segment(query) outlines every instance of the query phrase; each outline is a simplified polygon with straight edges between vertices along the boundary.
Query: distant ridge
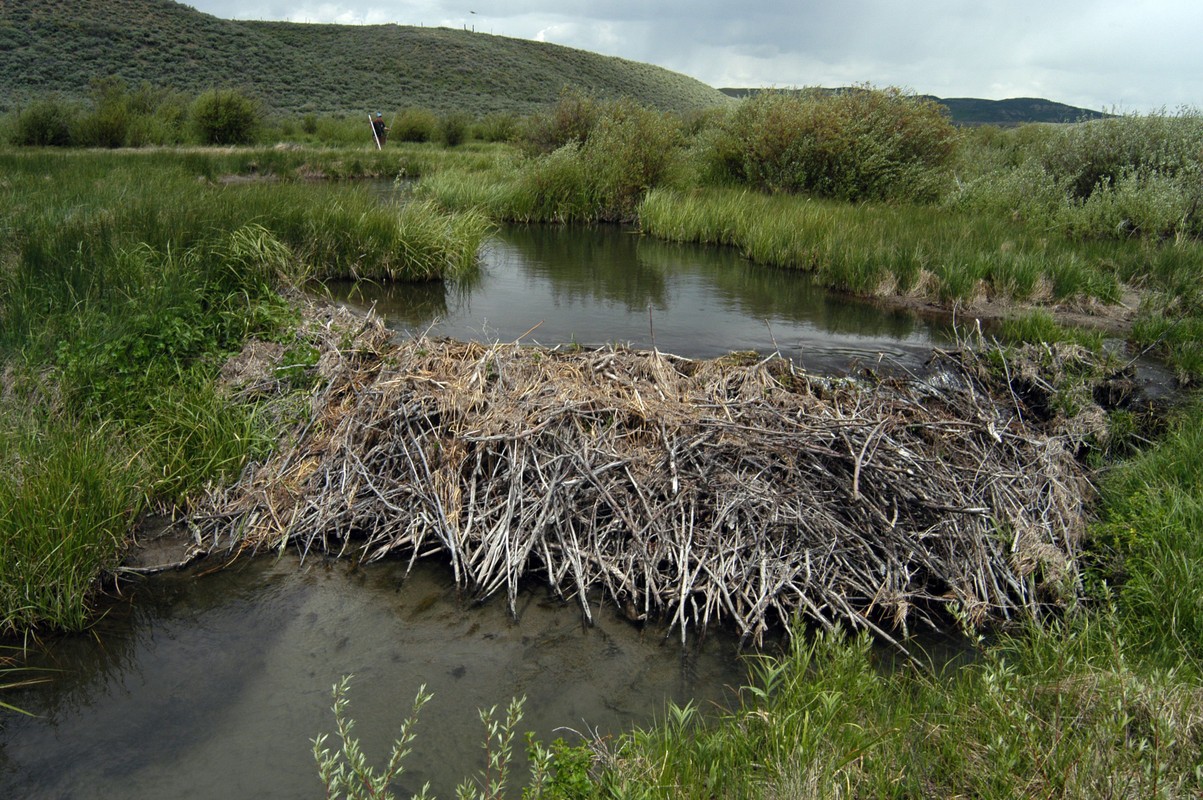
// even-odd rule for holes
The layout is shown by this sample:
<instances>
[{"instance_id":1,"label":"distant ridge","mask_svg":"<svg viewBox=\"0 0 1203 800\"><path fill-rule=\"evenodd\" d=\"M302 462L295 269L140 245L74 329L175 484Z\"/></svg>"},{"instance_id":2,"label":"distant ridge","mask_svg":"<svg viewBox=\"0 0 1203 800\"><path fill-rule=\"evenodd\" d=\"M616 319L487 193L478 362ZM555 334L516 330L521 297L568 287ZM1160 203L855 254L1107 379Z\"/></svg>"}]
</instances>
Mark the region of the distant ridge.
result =
<instances>
[{"instance_id":1,"label":"distant ridge","mask_svg":"<svg viewBox=\"0 0 1203 800\"><path fill-rule=\"evenodd\" d=\"M566 85L602 98L624 95L661 110L687 111L731 103L729 97L697 80L662 68L557 45L460 30L393 25L339 25L223 20L172 0L0 0L0 112L31 98L56 93L67 99L83 99L93 78L118 76L134 87L142 82L195 94L207 88L238 86L258 96L270 111L329 113L418 107L441 113L457 110L481 115L493 112L528 113L555 101Z\"/></svg>"},{"instance_id":2,"label":"distant ridge","mask_svg":"<svg viewBox=\"0 0 1203 800\"><path fill-rule=\"evenodd\" d=\"M1076 107L1041 98L1015 98L1000 100L973 98L941 98L929 95L924 96L948 108L953 122L962 125L995 125L1004 126L1028 123L1066 123L1103 118L1110 116L1102 112ZM721 88L721 92L733 98L747 97L766 90L753 88ZM841 91L838 89L828 89L824 91Z\"/></svg>"},{"instance_id":3,"label":"distant ridge","mask_svg":"<svg viewBox=\"0 0 1203 800\"><path fill-rule=\"evenodd\" d=\"M1037 122L1050 123L1068 123L1105 118L1111 115L1096 111L1072 106L1040 98L1013 98L1001 100L993 100L974 98L945 98L931 97L949 109L953 122L965 125L975 125L990 124L1003 126Z\"/></svg>"}]
</instances>

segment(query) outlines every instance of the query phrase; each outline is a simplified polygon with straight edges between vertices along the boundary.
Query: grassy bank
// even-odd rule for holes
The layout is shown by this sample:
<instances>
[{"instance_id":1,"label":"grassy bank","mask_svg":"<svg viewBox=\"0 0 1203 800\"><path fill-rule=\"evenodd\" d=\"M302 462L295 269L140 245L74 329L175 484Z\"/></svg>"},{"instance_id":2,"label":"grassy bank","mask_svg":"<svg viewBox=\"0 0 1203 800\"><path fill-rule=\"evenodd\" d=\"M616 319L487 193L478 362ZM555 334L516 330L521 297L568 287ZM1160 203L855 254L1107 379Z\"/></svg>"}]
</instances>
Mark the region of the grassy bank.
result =
<instances>
[{"instance_id":1,"label":"grassy bank","mask_svg":"<svg viewBox=\"0 0 1203 800\"><path fill-rule=\"evenodd\" d=\"M3 390L0 394L0 452L10 467L0 481L0 632L40 625L77 629L88 624L89 599L98 577L118 564L134 520L149 508L179 504L208 483L234 476L247 458L272 446L285 405L233 399L219 387L218 367L250 337L271 339L293 354L300 368L279 377L281 392L304 391L313 352L297 329L298 316L279 290L331 276L424 281L472 271L488 225L478 215L448 215L426 204L384 205L369 187L351 182L302 182L296 177L335 171L344 177L396 172L409 156L265 151L73 153L0 151L0 299Z\"/></svg>"},{"instance_id":2,"label":"grassy bank","mask_svg":"<svg viewBox=\"0 0 1203 800\"><path fill-rule=\"evenodd\" d=\"M1172 168L1099 177L1085 198L1074 194L1087 184L1049 154L1072 151L1071 144L1041 139L976 144L988 157L961 181L974 191L919 201L896 198L847 202L742 186L708 172L707 134L634 110L583 137L525 157L501 147L468 150L460 157L430 147L381 152L296 149L125 153L0 152L0 375L0 451L10 467L0 481L1 630L86 625L89 591L120 556L131 521L154 505L179 503L208 482L228 479L250 457L267 449L290 407L229 398L218 381L218 365L250 337L271 339L291 353L298 368L278 377L280 394L305 397L313 352L280 288L325 276L432 278L468 269L489 217L558 220L636 219L656 235L741 247L753 260L810 270L832 285L865 294L910 292L952 305L987 296L1082 307L1113 302L1124 288L1140 290L1144 309L1131 335L1134 344L1160 346L1189 381L1201 376L1199 242L1189 213L1174 227L1116 228L1110 214L1155 190L1176 209ZM1203 410L1183 411L1159 445L1099 478L1103 497L1089 555L1089 591L1069 615L977 647L975 664L947 673L917 666L882 671L863 640L801 638L786 657L758 661L738 706L719 716L672 709L662 725L608 743L586 778L582 760L568 753L547 791L552 796L744 797L931 796L1197 797L1203 789L1202 589L1200 444ZM297 183L304 175L389 177L422 174L425 196L461 212L448 217L429 203L392 209L352 182ZM1018 202L1023 176L1039 168L1045 212ZM611 159L634 138L650 144L628 160ZM1026 336L1047 337L1048 327L1031 326Z\"/></svg>"}]
</instances>

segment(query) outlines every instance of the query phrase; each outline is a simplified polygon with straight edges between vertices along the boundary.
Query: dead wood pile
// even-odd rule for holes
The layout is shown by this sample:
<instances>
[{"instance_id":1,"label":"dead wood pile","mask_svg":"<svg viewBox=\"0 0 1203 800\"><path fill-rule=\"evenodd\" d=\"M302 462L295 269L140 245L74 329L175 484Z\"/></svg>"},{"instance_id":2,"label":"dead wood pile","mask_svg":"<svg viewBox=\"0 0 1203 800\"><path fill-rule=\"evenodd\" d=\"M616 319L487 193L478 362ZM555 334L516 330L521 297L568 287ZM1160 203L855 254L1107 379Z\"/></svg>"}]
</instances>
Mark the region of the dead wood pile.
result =
<instances>
[{"instance_id":1,"label":"dead wood pile","mask_svg":"<svg viewBox=\"0 0 1203 800\"><path fill-rule=\"evenodd\" d=\"M210 498L193 520L212 547L284 547L354 554L360 559L440 557L449 561L457 583L484 597L505 591L512 606L523 578L540 577L559 595L576 598L587 618L599 592L633 616L669 620L681 633L722 621L756 642L773 625L800 614L826 627L846 621L891 637L919 620L937 625L951 609L970 625L1028 616L1076 588L1075 552L1089 488L1064 436L1043 434L1026 423L1019 398L990 389L973 359L947 357L934 378L855 380L811 377L781 359L695 361L660 353L608 348L575 352L417 338L397 344L377 322L368 321L353 339L331 328L319 368L326 379L313 399L313 416L269 461L250 466L236 485Z\"/></svg>"}]
</instances>

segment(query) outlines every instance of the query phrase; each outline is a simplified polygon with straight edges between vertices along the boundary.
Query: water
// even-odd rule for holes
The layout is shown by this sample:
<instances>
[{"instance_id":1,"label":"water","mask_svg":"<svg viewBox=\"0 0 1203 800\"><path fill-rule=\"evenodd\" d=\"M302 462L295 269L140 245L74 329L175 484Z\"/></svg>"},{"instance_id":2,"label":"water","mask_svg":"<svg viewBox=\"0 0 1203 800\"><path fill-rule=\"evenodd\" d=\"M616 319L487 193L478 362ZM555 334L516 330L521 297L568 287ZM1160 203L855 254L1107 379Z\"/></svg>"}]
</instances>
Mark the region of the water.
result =
<instances>
[{"instance_id":1,"label":"water","mask_svg":"<svg viewBox=\"0 0 1203 800\"><path fill-rule=\"evenodd\" d=\"M406 578L403 565L385 563L356 569L350 563L313 559L302 565L288 555L277 562L269 558L248 559L201 579L192 572L157 576L111 607L92 633L49 642L38 663L56 670L53 686L6 693L4 698L38 715L35 719L6 713L0 739L0 798L295 798L323 796L308 739L335 730L330 687L351 672L350 713L368 758L381 765L420 684L435 694L419 718L418 740L400 788L415 793L428 780L439 797L453 797L456 783L480 768L484 730L477 711L527 695L522 731L535 731L546 743L560 736L576 744L576 732L610 734L653 721L669 700L721 704L744 679L733 638L716 633L683 649L678 639L658 629L641 630L603 608L594 627L583 626L579 611L536 590L522 594L516 622L501 601L470 608L458 601L446 567L422 563Z\"/></svg>"},{"instance_id":2,"label":"water","mask_svg":"<svg viewBox=\"0 0 1203 800\"><path fill-rule=\"evenodd\" d=\"M488 341L593 345L619 343L703 359L735 351L779 352L811 371L843 372L855 361L873 363L883 359L918 366L928 357L932 346L951 342L947 323L833 293L813 284L803 272L752 265L730 248L667 243L618 227L512 226L503 229L484 249L481 275L467 282L393 285L334 283L327 287L334 299L360 309L373 307L398 331Z\"/></svg>"},{"instance_id":3,"label":"water","mask_svg":"<svg viewBox=\"0 0 1203 800\"><path fill-rule=\"evenodd\" d=\"M453 797L456 783L480 768L482 729L476 709L506 705L514 695L528 695L524 725L545 739L614 733L653 721L668 701L722 703L745 676L732 638L719 631L684 648L662 630L641 630L602 608L592 629L583 625L579 611L535 591L524 594L516 622L500 601L472 608L461 605L445 569L421 564L407 577L396 563L356 569L346 562L253 559L200 579L193 572L159 576L129 589L88 634L49 641L37 663L55 670L53 684L4 694L37 717L6 714L0 736L0 798L293 798L322 796L308 739L333 729L330 688L343 674L354 673L349 710L368 755L381 764L420 684L436 695L424 712L402 790L413 793L428 779L439 797ZM779 352L812 371L845 372L855 361L918 366L934 345L950 341L943 324L825 292L798 273L750 265L729 249L667 244L617 228L511 227L488 243L480 277L458 284L328 287L334 299L359 307L373 306L400 332L553 345L623 343L697 358L737 351Z\"/></svg>"}]
</instances>

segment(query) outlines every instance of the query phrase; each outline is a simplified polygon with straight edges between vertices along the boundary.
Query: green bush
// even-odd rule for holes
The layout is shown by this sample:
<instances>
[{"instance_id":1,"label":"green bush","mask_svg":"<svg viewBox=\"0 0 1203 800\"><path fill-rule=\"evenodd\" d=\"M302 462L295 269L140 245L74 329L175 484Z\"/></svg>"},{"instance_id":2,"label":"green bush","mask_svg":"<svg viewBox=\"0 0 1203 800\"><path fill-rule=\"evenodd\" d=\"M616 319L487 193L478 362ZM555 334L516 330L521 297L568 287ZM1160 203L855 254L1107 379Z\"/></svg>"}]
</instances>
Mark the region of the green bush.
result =
<instances>
[{"instance_id":1,"label":"green bush","mask_svg":"<svg viewBox=\"0 0 1203 800\"><path fill-rule=\"evenodd\" d=\"M415 142L428 142L435 139L439 126L439 121L435 114L425 109L409 108L400 112L397 116L391 127L390 137L398 141Z\"/></svg>"},{"instance_id":2,"label":"green bush","mask_svg":"<svg viewBox=\"0 0 1203 800\"><path fill-rule=\"evenodd\" d=\"M517 137L520 126L519 117L512 113L493 113L487 115L475 124L474 137L479 140L487 142L511 142Z\"/></svg>"},{"instance_id":3,"label":"green bush","mask_svg":"<svg viewBox=\"0 0 1203 800\"><path fill-rule=\"evenodd\" d=\"M901 200L928 201L937 197L946 179L958 136L943 108L933 101L890 89L859 87L834 93L818 90L801 93L763 92L744 102L731 117L722 134L713 140L714 152L710 160L718 173L765 190L806 193L843 200Z\"/></svg>"},{"instance_id":4,"label":"green bush","mask_svg":"<svg viewBox=\"0 0 1203 800\"><path fill-rule=\"evenodd\" d=\"M1062 126L1028 125L1013 131L975 132L969 137L970 145L958 164L958 172L965 176L947 198L948 206L987 214L1006 214L1020 221L1078 239L1181 239L1203 236L1203 117L1184 112L1176 116L1157 115L1125 117Z\"/></svg>"},{"instance_id":5,"label":"green bush","mask_svg":"<svg viewBox=\"0 0 1203 800\"><path fill-rule=\"evenodd\" d=\"M1010 218L1044 228L1055 227L1066 206L1066 191L1064 185L1034 159L1028 159L1015 166L1001 166L963 181L958 180L956 186L946 197L945 203L948 208L1002 218Z\"/></svg>"},{"instance_id":6,"label":"green bush","mask_svg":"<svg viewBox=\"0 0 1203 800\"><path fill-rule=\"evenodd\" d=\"M585 162L585 172L591 183L598 218L606 220L629 220L634 218L637 206L650 189L664 183L670 174L682 138L678 125L666 115L637 105L632 101L622 100L606 105L582 151Z\"/></svg>"},{"instance_id":7,"label":"green bush","mask_svg":"<svg viewBox=\"0 0 1203 800\"><path fill-rule=\"evenodd\" d=\"M576 89L564 88L561 93L557 104L551 109L528 118L518 139L519 147L528 155L547 154L573 142L584 144L601 114L600 104L592 97Z\"/></svg>"},{"instance_id":8,"label":"green bush","mask_svg":"<svg viewBox=\"0 0 1203 800\"><path fill-rule=\"evenodd\" d=\"M1200 213L1203 202L1203 171L1198 163L1170 174L1150 168L1125 168L1109 181L1099 183L1091 194L1079 202L1070 202L1064 210L1062 228L1066 233L1082 238L1110 237L1115 238L1141 237L1160 238L1203 235L1203 217Z\"/></svg>"},{"instance_id":9,"label":"green bush","mask_svg":"<svg viewBox=\"0 0 1203 800\"><path fill-rule=\"evenodd\" d=\"M76 146L114 148L124 146L127 142L133 112L130 106L130 99L125 82L115 77L104 77L91 80L91 91L92 109L77 119L72 138Z\"/></svg>"},{"instance_id":10,"label":"green bush","mask_svg":"<svg viewBox=\"0 0 1203 800\"><path fill-rule=\"evenodd\" d=\"M191 113L193 123L202 143L216 145L248 144L253 142L258 128L258 103L238 89L213 89L202 93L193 103Z\"/></svg>"},{"instance_id":11,"label":"green bush","mask_svg":"<svg viewBox=\"0 0 1203 800\"><path fill-rule=\"evenodd\" d=\"M467 141L472 121L469 115L463 112L454 112L442 117L439 123L438 137L440 142L447 147L455 147Z\"/></svg>"},{"instance_id":12,"label":"green bush","mask_svg":"<svg viewBox=\"0 0 1203 800\"><path fill-rule=\"evenodd\" d=\"M1203 154L1203 113L1184 110L1175 115L1163 114L1133 115L1057 127L1036 154L1041 164L1059 180L1065 181L1071 196L1076 199L1087 199L1097 188L1110 186L1127 174L1135 172L1177 175L1184 171L1197 169Z\"/></svg>"},{"instance_id":13,"label":"green bush","mask_svg":"<svg viewBox=\"0 0 1203 800\"><path fill-rule=\"evenodd\" d=\"M11 143L20 146L68 146L72 145L71 130L77 112L75 108L56 98L45 98L36 101L16 112L11 131Z\"/></svg>"},{"instance_id":14,"label":"green bush","mask_svg":"<svg viewBox=\"0 0 1203 800\"><path fill-rule=\"evenodd\" d=\"M635 218L638 206L650 189L668 182L679 161L681 136L678 124L670 117L627 100L593 105L594 120L588 138L583 141L574 138L549 153L528 159L522 167L513 192L508 195L502 215L519 221L629 221Z\"/></svg>"}]
</instances>

